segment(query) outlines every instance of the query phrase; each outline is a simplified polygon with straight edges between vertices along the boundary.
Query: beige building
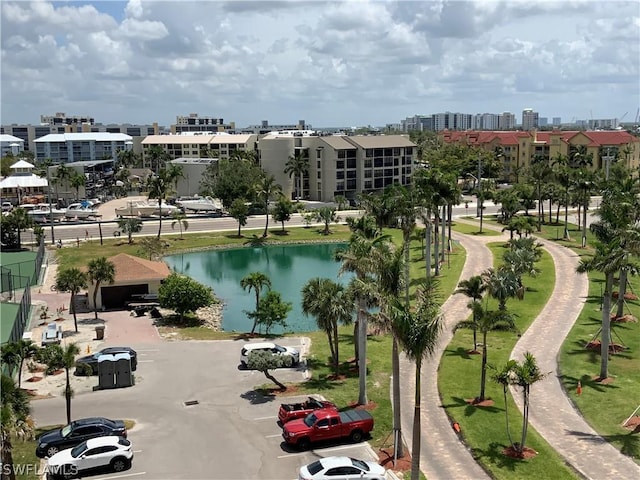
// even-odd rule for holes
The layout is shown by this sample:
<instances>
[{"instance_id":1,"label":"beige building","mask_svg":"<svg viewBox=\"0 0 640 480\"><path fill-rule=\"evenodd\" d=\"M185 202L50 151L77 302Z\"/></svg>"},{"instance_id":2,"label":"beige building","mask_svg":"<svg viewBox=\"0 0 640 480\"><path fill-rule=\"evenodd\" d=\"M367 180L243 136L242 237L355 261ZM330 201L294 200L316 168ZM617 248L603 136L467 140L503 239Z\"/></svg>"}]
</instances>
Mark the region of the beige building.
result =
<instances>
[{"instance_id":1,"label":"beige building","mask_svg":"<svg viewBox=\"0 0 640 480\"><path fill-rule=\"evenodd\" d=\"M533 159L538 157L551 161L560 154L571 159L580 147L585 147L587 154L591 154L593 161L590 168L595 171L604 171L610 163L616 161L621 162L633 171L637 171L640 166L640 139L624 131L538 131L534 130L529 132L519 131L468 131L464 132L444 131L440 137L445 143L460 142L494 152L497 146L502 148L503 179L515 182L529 167Z\"/></svg>"},{"instance_id":2,"label":"beige building","mask_svg":"<svg viewBox=\"0 0 640 480\"><path fill-rule=\"evenodd\" d=\"M133 299L132 295L140 295L157 294L162 281L172 272L164 262L153 261L122 253L108 258L115 266L115 278L112 284L101 283L96 298L97 309L123 308L127 302ZM88 289L88 306L93 309L93 295L95 288L95 283L91 283Z\"/></svg>"},{"instance_id":3,"label":"beige building","mask_svg":"<svg viewBox=\"0 0 640 480\"><path fill-rule=\"evenodd\" d=\"M284 195L292 199L295 190L294 177L284 173L287 161L299 151L309 158L309 170L304 179L302 198L317 201L333 201L336 196L343 196L349 199L355 199L359 194L374 191L379 191L395 183L405 185L409 184L414 167L415 145L407 136L400 135L358 136L333 135L319 136L310 131L269 133L258 141L259 158L262 168L275 176L276 182L282 186Z\"/></svg>"}]
</instances>

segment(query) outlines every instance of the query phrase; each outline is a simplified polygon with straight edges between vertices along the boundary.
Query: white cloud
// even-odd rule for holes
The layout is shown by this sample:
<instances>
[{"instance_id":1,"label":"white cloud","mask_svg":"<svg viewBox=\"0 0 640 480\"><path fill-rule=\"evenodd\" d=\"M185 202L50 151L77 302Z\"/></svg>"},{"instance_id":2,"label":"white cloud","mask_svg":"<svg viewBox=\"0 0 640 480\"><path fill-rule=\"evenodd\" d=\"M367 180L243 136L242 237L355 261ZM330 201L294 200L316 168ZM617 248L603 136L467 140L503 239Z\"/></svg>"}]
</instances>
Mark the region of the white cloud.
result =
<instances>
[{"instance_id":1,"label":"white cloud","mask_svg":"<svg viewBox=\"0 0 640 480\"><path fill-rule=\"evenodd\" d=\"M102 122L174 123L176 115L193 112L225 118L241 126L267 119L273 123L293 123L303 118L314 126L373 124L384 125L416 113L434 113L447 110L471 113L512 111L517 114L525 107L533 107L543 116L586 117L615 117L640 104L640 15L635 1L600 2L588 1L395 1L308 2L300 1L200 1L180 2L146 1L79 3L5 1L1 5L3 123L36 123L40 115L57 111L92 115Z\"/></svg>"}]
</instances>

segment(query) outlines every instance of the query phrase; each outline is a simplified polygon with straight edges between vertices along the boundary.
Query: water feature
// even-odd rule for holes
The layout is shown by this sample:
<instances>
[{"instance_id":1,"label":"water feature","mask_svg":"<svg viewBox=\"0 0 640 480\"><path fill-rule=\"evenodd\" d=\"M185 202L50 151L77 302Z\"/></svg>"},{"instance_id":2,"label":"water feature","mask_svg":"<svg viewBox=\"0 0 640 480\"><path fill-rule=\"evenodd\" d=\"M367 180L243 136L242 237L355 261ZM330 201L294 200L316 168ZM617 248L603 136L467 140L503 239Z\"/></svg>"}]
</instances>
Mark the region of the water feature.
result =
<instances>
[{"instance_id":1,"label":"water feature","mask_svg":"<svg viewBox=\"0 0 640 480\"><path fill-rule=\"evenodd\" d=\"M247 316L245 311L253 311L255 307L255 293L243 290L240 286L241 279L253 272L261 272L268 276L272 283L272 289L280 293L284 301L292 302L292 308L287 319L287 328L283 329L279 327L272 329L272 333L309 331L317 330L315 318L303 316L301 305L301 290L308 280L315 277L327 278L343 284L347 284L352 275L348 273L339 276L340 263L334 260L334 252L345 244L319 244L264 246L225 250L212 250L167 256L164 259L172 270L185 274L205 285L212 287L216 296L225 303L222 326L225 331L250 331L253 323Z\"/></svg>"}]
</instances>

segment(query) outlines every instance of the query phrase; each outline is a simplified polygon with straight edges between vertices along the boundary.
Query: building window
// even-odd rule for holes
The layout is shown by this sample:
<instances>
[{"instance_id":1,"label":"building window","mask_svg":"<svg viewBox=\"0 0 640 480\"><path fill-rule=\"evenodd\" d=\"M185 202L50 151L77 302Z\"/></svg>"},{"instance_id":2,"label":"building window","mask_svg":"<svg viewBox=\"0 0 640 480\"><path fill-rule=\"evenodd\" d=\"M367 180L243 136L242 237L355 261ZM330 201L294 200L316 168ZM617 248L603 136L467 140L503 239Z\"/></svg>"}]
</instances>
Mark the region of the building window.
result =
<instances>
[{"instance_id":1,"label":"building window","mask_svg":"<svg viewBox=\"0 0 640 480\"><path fill-rule=\"evenodd\" d=\"M372 160L370 159L365 159L364 162L364 168L371 168L372 166Z\"/></svg>"},{"instance_id":2,"label":"building window","mask_svg":"<svg viewBox=\"0 0 640 480\"><path fill-rule=\"evenodd\" d=\"M336 179L343 179L345 178L344 173L344 171L339 171L337 172L336 173Z\"/></svg>"},{"instance_id":3,"label":"building window","mask_svg":"<svg viewBox=\"0 0 640 480\"><path fill-rule=\"evenodd\" d=\"M373 149L366 149L365 154L366 157L373 157Z\"/></svg>"},{"instance_id":4,"label":"building window","mask_svg":"<svg viewBox=\"0 0 640 480\"><path fill-rule=\"evenodd\" d=\"M368 180L367 182L367 179L364 183L364 186L365 190L369 190L372 189L372 181Z\"/></svg>"},{"instance_id":5,"label":"building window","mask_svg":"<svg viewBox=\"0 0 640 480\"><path fill-rule=\"evenodd\" d=\"M347 168L351 169L355 169L356 167L356 159L354 158L349 158L347 161Z\"/></svg>"},{"instance_id":6,"label":"building window","mask_svg":"<svg viewBox=\"0 0 640 480\"><path fill-rule=\"evenodd\" d=\"M347 178L350 179L356 178L357 174L358 173L354 170L350 170L352 171L347 171Z\"/></svg>"},{"instance_id":7,"label":"building window","mask_svg":"<svg viewBox=\"0 0 640 480\"><path fill-rule=\"evenodd\" d=\"M343 160L338 160L336 163L336 168L339 169L344 169L345 163L345 161Z\"/></svg>"},{"instance_id":8,"label":"building window","mask_svg":"<svg viewBox=\"0 0 640 480\"><path fill-rule=\"evenodd\" d=\"M345 157L346 159L346 154L345 150L338 150L338 158L344 159Z\"/></svg>"},{"instance_id":9,"label":"building window","mask_svg":"<svg viewBox=\"0 0 640 480\"><path fill-rule=\"evenodd\" d=\"M319 161L317 161L317 169L320 170L321 168L321 162Z\"/></svg>"},{"instance_id":10,"label":"building window","mask_svg":"<svg viewBox=\"0 0 640 480\"><path fill-rule=\"evenodd\" d=\"M352 180L347 180L347 190L355 190L356 188L356 180L354 179L350 179Z\"/></svg>"},{"instance_id":11,"label":"building window","mask_svg":"<svg viewBox=\"0 0 640 480\"><path fill-rule=\"evenodd\" d=\"M344 181L340 181L336 183L336 190L340 191L344 191L345 188L343 187L345 186Z\"/></svg>"},{"instance_id":12,"label":"building window","mask_svg":"<svg viewBox=\"0 0 640 480\"><path fill-rule=\"evenodd\" d=\"M316 158L319 159L321 158L321 150L319 149L317 150L316 151Z\"/></svg>"}]
</instances>

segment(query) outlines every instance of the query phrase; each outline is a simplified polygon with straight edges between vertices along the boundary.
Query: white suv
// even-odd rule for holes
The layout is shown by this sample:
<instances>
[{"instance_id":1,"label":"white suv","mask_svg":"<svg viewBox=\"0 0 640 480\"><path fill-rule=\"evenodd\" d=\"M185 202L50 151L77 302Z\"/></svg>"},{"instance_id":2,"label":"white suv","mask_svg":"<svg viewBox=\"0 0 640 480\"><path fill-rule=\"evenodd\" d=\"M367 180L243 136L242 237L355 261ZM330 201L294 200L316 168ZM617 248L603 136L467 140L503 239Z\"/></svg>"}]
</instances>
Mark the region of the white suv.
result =
<instances>
[{"instance_id":1,"label":"white suv","mask_svg":"<svg viewBox=\"0 0 640 480\"><path fill-rule=\"evenodd\" d=\"M50 457L47 462L48 478L69 478L77 476L84 472L102 469L109 466L114 472L121 472L130 468L133 455L130 440L115 435L90 439L70 449L61 451Z\"/></svg>"},{"instance_id":2,"label":"white suv","mask_svg":"<svg viewBox=\"0 0 640 480\"><path fill-rule=\"evenodd\" d=\"M269 351L274 355L289 356L291 357L293 366L297 365L300 360L300 355L299 351L291 347L284 347L274 343L268 342L263 342L261 343L252 343L244 346L241 351L240 364L241 362L242 367L246 368L250 352L255 351Z\"/></svg>"}]
</instances>

